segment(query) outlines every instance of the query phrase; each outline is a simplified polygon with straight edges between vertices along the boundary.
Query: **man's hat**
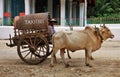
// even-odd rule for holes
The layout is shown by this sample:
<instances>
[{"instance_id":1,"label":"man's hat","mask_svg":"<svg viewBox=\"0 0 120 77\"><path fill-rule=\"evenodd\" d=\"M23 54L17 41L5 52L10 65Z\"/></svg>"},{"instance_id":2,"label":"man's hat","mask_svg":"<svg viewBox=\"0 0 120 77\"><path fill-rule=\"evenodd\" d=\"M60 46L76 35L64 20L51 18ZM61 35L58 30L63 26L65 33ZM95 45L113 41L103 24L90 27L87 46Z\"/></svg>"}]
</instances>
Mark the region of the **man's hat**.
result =
<instances>
[{"instance_id":1,"label":"man's hat","mask_svg":"<svg viewBox=\"0 0 120 77\"><path fill-rule=\"evenodd\" d=\"M50 18L50 22L54 22L57 23L57 21L56 20L52 18L51 20Z\"/></svg>"}]
</instances>

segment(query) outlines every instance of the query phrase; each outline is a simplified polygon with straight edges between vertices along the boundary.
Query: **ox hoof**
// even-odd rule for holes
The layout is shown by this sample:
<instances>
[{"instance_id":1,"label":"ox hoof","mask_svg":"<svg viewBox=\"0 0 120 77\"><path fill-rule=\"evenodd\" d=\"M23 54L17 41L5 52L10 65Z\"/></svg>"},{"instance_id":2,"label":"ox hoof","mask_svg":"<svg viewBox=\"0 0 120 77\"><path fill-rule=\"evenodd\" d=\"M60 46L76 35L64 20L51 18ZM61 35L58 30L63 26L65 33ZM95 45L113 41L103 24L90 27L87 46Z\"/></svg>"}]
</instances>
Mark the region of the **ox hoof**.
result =
<instances>
[{"instance_id":1,"label":"ox hoof","mask_svg":"<svg viewBox=\"0 0 120 77\"><path fill-rule=\"evenodd\" d=\"M50 64L50 67L54 67L54 65L52 64Z\"/></svg>"},{"instance_id":2,"label":"ox hoof","mask_svg":"<svg viewBox=\"0 0 120 77\"><path fill-rule=\"evenodd\" d=\"M67 69L70 65L69 64L65 64L65 66Z\"/></svg>"},{"instance_id":3,"label":"ox hoof","mask_svg":"<svg viewBox=\"0 0 120 77\"><path fill-rule=\"evenodd\" d=\"M89 59L94 60L94 58L92 57Z\"/></svg>"},{"instance_id":4,"label":"ox hoof","mask_svg":"<svg viewBox=\"0 0 120 77\"><path fill-rule=\"evenodd\" d=\"M93 67L91 64L86 64L86 66Z\"/></svg>"},{"instance_id":5,"label":"ox hoof","mask_svg":"<svg viewBox=\"0 0 120 77\"><path fill-rule=\"evenodd\" d=\"M69 59L73 59L70 57L69 55Z\"/></svg>"}]
</instances>

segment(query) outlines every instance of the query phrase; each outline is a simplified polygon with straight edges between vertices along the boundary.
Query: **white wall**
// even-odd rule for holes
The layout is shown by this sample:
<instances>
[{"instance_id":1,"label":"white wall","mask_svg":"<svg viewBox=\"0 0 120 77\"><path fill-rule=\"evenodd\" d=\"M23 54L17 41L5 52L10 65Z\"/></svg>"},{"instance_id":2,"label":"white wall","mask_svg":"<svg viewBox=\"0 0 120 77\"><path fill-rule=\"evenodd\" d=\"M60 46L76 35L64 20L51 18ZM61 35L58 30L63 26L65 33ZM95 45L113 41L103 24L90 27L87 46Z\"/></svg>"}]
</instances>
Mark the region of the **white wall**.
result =
<instances>
[{"instance_id":1,"label":"white wall","mask_svg":"<svg viewBox=\"0 0 120 77\"><path fill-rule=\"evenodd\" d=\"M120 40L120 24L112 25L114 24L110 25L112 24L108 24L107 26L106 24L107 28L108 26L111 31L115 36L113 39L107 39L110 40ZM58 31L66 30L70 30L69 27L55 27L55 30ZM80 30L84 29L84 27L73 27L73 30ZM88 26L96 26L94 25L96 24L92 25L89 24ZM95 25L97 26L99 26L99 25Z\"/></svg>"},{"instance_id":2,"label":"white wall","mask_svg":"<svg viewBox=\"0 0 120 77\"><path fill-rule=\"evenodd\" d=\"M14 32L13 27L9 26L1 26L0 29L0 39L8 39L9 38L9 34L12 34L10 35L14 36ZM120 24L106 24L106 27L107 25L115 36L114 39L108 39L111 40L120 40ZM68 27L62 27L64 26L60 27L61 26L55 26L56 33L57 31L70 30L70 28ZM80 30L84 29L84 27L73 27L74 30ZM95 24L91 24L93 25L89 24L87 25L92 26L97 25ZM99 26L98 23L97 26Z\"/></svg>"},{"instance_id":3,"label":"white wall","mask_svg":"<svg viewBox=\"0 0 120 77\"><path fill-rule=\"evenodd\" d=\"M0 39L8 39L9 38L9 34L12 34L10 35L14 36L14 32L13 27L3 26L1 26L0 29Z\"/></svg>"}]
</instances>

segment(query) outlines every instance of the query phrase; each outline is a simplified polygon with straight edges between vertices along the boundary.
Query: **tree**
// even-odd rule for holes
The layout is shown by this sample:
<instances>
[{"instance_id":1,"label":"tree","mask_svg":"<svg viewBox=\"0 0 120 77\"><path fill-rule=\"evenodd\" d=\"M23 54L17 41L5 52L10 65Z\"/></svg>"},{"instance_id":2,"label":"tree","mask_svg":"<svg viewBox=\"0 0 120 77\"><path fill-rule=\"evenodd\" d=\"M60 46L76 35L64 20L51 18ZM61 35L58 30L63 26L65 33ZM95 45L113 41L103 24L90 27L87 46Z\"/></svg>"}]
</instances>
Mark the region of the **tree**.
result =
<instances>
[{"instance_id":1,"label":"tree","mask_svg":"<svg viewBox=\"0 0 120 77\"><path fill-rule=\"evenodd\" d=\"M94 7L88 7L88 14L87 12L88 16L89 17L93 17L91 16L95 17L99 17L103 16L101 17L106 16L110 16L112 14L119 14L120 12L120 0L96 0L96 3Z\"/></svg>"}]
</instances>

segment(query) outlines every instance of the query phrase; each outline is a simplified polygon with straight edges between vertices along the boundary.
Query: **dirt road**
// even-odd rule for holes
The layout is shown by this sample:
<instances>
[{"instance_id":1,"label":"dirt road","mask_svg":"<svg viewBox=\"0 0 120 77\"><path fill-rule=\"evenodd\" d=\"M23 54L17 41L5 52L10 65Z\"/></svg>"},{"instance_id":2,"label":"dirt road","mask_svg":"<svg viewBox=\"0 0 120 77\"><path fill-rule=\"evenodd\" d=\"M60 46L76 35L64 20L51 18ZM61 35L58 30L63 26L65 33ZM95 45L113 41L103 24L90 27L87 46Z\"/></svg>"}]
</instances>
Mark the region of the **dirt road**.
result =
<instances>
[{"instance_id":1,"label":"dirt road","mask_svg":"<svg viewBox=\"0 0 120 77\"><path fill-rule=\"evenodd\" d=\"M18 56L16 51L16 47L12 48L7 47L7 46L4 44L8 42L8 40L0 40L0 77L120 77L120 41L107 41L103 43L101 49L92 54L95 59L92 63L94 66L90 68L91 67L86 67L85 64L84 51L79 51L72 53L71 54L72 59L70 60L69 60L66 55L66 60L68 60L70 65L70 67L69 68L65 68L63 63L62 62L58 52L57 57L58 57L58 61L57 65L56 63L54 68L49 67L50 59L50 57L48 57L48 59L42 63L38 65L28 65L22 61L21 60Z\"/></svg>"}]
</instances>

